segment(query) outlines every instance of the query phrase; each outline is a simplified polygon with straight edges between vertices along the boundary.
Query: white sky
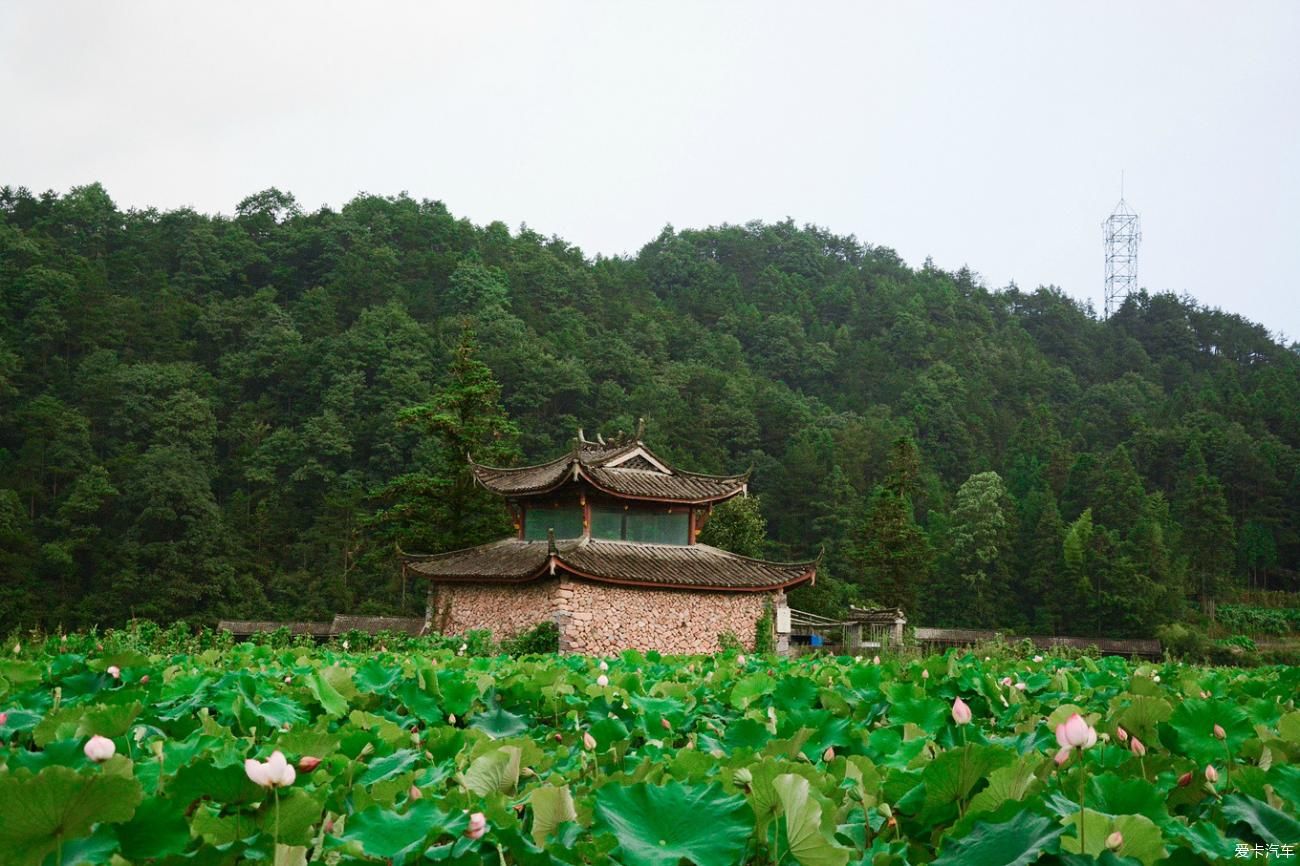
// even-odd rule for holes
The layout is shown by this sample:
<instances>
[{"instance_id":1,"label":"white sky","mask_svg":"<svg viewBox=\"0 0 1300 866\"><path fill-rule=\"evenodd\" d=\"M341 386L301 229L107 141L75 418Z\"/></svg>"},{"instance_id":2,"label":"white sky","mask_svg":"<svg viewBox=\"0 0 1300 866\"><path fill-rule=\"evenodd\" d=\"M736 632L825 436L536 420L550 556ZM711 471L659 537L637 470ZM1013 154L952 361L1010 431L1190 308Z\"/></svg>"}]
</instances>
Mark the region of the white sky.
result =
<instances>
[{"instance_id":1,"label":"white sky","mask_svg":"<svg viewBox=\"0 0 1300 866\"><path fill-rule=\"evenodd\" d=\"M443 199L455 214L558 234L591 255L635 252L667 223L682 228L787 216L895 249L912 265L930 255L940 268L972 267L990 286L1055 284L1102 307L1101 222L1118 200L1120 171L1126 171L1126 197L1144 220L1139 282L1152 291L1173 289L1300 338L1300 2L731 2L633 2L290 3L72 2L0 0L0 182L42 191L100 180L120 205L230 212L242 197L272 185L293 192L304 207L339 206L359 191Z\"/></svg>"}]
</instances>

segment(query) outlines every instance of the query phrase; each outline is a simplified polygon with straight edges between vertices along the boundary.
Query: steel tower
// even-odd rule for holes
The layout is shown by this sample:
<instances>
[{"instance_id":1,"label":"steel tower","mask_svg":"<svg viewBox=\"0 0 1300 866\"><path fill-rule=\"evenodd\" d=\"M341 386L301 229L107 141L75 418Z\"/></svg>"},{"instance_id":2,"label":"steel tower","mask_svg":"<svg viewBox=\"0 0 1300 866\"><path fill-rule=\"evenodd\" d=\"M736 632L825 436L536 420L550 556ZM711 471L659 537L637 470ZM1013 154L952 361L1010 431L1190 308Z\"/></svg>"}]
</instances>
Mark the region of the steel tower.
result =
<instances>
[{"instance_id":1,"label":"steel tower","mask_svg":"<svg viewBox=\"0 0 1300 866\"><path fill-rule=\"evenodd\" d=\"M1141 236L1139 216L1126 203L1121 189L1121 199L1112 213L1103 223L1105 258L1104 312L1107 318L1117 310L1126 297L1137 290L1137 255Z\"/></svg>"}]
</instances>

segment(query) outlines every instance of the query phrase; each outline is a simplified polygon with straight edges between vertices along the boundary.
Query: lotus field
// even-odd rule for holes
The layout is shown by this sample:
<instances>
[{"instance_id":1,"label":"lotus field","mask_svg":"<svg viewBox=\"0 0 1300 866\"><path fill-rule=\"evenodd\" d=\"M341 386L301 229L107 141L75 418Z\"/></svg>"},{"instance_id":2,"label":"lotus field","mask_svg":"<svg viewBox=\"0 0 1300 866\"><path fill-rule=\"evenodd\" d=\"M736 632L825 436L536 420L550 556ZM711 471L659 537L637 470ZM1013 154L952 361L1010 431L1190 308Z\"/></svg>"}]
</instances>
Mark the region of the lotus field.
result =
<instances>
[{"instance_id":1,"label":"lotus field","mask_svg":"<svg viewBox=\"0 0 1300 866\"><path fill-rule=\"evenodd\" d=\"M331 648L244 645L192 655L148 656L134 651L9 653L0 668L0 864L452 863L457 864L803 864L1178 864L1293 858L1300 840L1300 668L1218 669L1130 663L1120 659L990 658L957 653L921 660L814 657L786 660L738 656L670 658L632 652L603 660L569 656L469 657L450 650L350 653Z\"/></svg>"}]
</instances>

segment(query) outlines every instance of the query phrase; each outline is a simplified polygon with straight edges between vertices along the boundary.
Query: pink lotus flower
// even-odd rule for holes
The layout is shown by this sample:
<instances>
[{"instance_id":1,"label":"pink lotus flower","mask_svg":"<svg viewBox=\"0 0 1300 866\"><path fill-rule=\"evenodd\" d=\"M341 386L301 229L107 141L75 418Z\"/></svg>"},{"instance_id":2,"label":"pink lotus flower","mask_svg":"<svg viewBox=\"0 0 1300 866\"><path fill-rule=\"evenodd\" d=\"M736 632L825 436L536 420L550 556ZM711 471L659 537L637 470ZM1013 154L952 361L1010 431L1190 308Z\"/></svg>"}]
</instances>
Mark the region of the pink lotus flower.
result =
<instances>
[{"instance_id":1,"label":"pink lotus flower","mask_svg":"<svg viewBox=\"0 0 1300 866\"><path fill-rule=\"evenodd\" d=\"M106 671L112 678L116 679L120 679L120 668L115 665L111 665L107 667Z\"/></svg>"},{"instance_id":2,"label":"pink lotus flower","mask_svg":"<svg viewBox=\"0 0 1300 866\"><path fill-rule=\"evenodd\" d=\"M285 676L282 681L286 684L291 684L292 682L292 677L290 676Z\"/></svg>"},{"instance_id":3,"label":"pink lotus flower","mask_svg":"<svg viewBox=\"0 0 1300 866\"><path fill-rule=\"evenodd\" d=\"M959 698L955 698L951 710L951 714L954 721L957 725L962 726L970 723L972 719L972 713L968 705Z\"/></svg>"},{"instance_id":4,"label":"pink lotus flower","mask_svg":"<svg viewBox=\"0 0 1300 866\"><path fill-rule=\"evenodd\" d=\"M921 673L922 679L928 680L930 675L928 669L923 669Z\"/></svg>"},{"instance_id":5,"label":"pink lotus flower","mask_svg":"<svg viewBox=\"0 0 1300 866\"><path fill-rule=\"evenodd\" d=\"M260 762L254 759L246 759L245 764L246 773L249 779L258 785L267 788L285 787L293 784L296 778L296 771L286 760L282 752L275 750L266 762Z\"/></svg>"},{"instance_id":6,"label":"pink lotus flower","mask_svg":"<svg viewBox=\"0 0 1300 866\"><path fill-rule=\"evenodd\" d=\"M469 824L466 829L464 835L471 840L479 840L486 832L488 824L484 813L480 812L475 812L470 817Z\"/></svg>"},{"instance_id":7,"label":"pink lotus flower","mask_svg":"<svg viewBox=\"0 0 1300 866\"><path fill-rule=\"evenodd\" d=\"M408 798L411 800L418 800L422 799L422 794L420 790L417 786L413 785L408 789Z\"/></svg>"},{"instance_id":8,"label":"pink lotus flower","mask_svg":"<svg viewBox=\"0 0 1300 866\"><path fill-rule=\"evenodd\" d=\"M583 745L588 750L594 750L597 746L597 742L590 732L584 731L583 734Z\"/></svg>"},{"instance_id":9,"label":"pink lotus flower","mask_svg":"<svg viewBox=\"0 0 1300 866\"><path fill-rule=\"evenodd\" d=\"M1211 785L1218 781L1218 773L1216 768L1212 765L1207 765L1204 771L1204 775L1206 779Z\"/></svg>"},{"instance_id":10,"label":"pink lotus flower","mask_svg":"<svg viewBox=\"0 0 1300 866\"><path fill-rule=\"evenodd\" d=\"M1123 844L1124 840L1122 834L1118 831L1114 831L1105 839L1105 844L1107 848L1113 851L1117 851Z\"/></svg>"},{"instance_id":11,"label":"pink lotus flower","mask_svg":"<svg viewBox=\"0 0 1300 866\"><path fill-rule=\"evenodd\" d=\"M108 760L115 754L116 748L114 743L111 739L98 735L93 735L84 746L84 752L87 758L93 762L100 763Z\"/></svg>"},{"instance_id":12,"label":"pink lotus flower","mask_svg":"<svg viewBox=\"0 0 1300 866\"><path fill-rule=\"evenodd\" d=\"M605 672L609 670L609 667L606 661L602 659L598 665L599 670Z\"/></svg>"},{"instance_id":13,"label":"pink lotus flower","mask_svg":"<svg viewBox=\"0 0 1300 866\"><path fill-rule=\"evenodd\" d=\"M823 761L829 763L835 759L835 751L833 746L828 746L823 753L822 757Z\"/></svg>"},{"instance_id":14,"label":"pink lotus flower","mask_svg":"<svg viewBox=\"0 0 1300 866\"><path fill-rule=\"evenodd\" d=\"M741 667L746 666L746 659L744 655L737 655L736 661L737 665Z\"/></svg>"},{"instance_id":15,"label":"pink lotus flower","mask_svg":"<svg viewBox=\"0 0 1300 866\"><path fill-rule=\"evenodd\" d=\"M1213 734L1216 739L1223 740L1226 738L1226 731L1218 724L1213 725Z\"/></svg>"},{"instance_id":16,"label":"pink lotus flower","mask_svg":"<svg viewBox=\"0 0 1300 866\"><path fill-rule=\"evenodd\" d=\"M7 712L0 712L0 726L4 726L7 722Z\"/></svg>"},{"instance_id":17,"label":"pink lotus flower","mask_svg":"<svg viewBox=\"0 0 1300 866\"><path fill-rule=\"evenodd\" d=\"M1064 748L1072 748L1087 749L1096 743L1096 732L1078 713L1074 713L1064 722L1058 725L1056 729L1056 737L1058 744Z\"/></svg>"},{"instance_id":18,"label":"pink lotus flower","mask_svg":"<svg viewBox=\"0 0 1300 866\"><path fill-rule=\"evenodd\" d=\"M1121 726L1117 726L1116 733L1117 739L1122 743L1126 743L1129 738L1128 732Z\"/></svg>"},{"instance_id":19,"label":"pink lotus flower","mask_svg":"<svg viewBox=\"0 0 1300 866\"><path fill-rule=\"evenodd\" d=\"M1020 691L1025 691L1027 687L1026 683L1022 681L1019 681L1014 684L1015 688Z\"/></svg>"},{"instance_id":20,"label":"pink lotus flower","mask_svg":"<svg viewBox=\"0 0 1300 866\"><path fill-rule=\"evenodd\" d=\"M1135 736L1130 739L1129 748L1134 755L1141 757L1146 754L1146 749L1143 743Z\"/></svg>"},{"instance_id":21,"label":"pink lotus flower","mask_svg":"<svg viewBox=\"0 0 1300 866\"><path fill-rule=\"evenodd\" d=\"M872 663L874 665L879 665L880 663L880 658L877 654L876 656L873 656Z\"/></svg>"},{"instance_id":22,"label":"pink lotus flower","mask_svg":"<svg viewBox=\"0 0 1300 866\"><path fill-rule=\"evenodd\" d=\"M321 762L320 757L310 756L301 756L297 764L297 769L302 772L309 773L315 770Z\"/></svg>"},{"instance_id":23,"label":"pink lotus flower","mask_svg":"<svg viewBox=\"0 0 1300 866\"><path fill-rule=\"evenodd\" d=\"M596 681L597 685L603 688L609 685L609 680L607 676L603 674L598 676Z\"/></svg>"},{"instance_id":24,"label":"pink lotus flower","mask_svg":"<svg viewBox=\"0 0 1300 866\"><path fill-rule=\"evenodd\" d=\"M1011 687L1013 683L1013 679L1008 676L1003 678L1000 682L1001 686L1006 687Z\"/></svg>"}]
</instances>

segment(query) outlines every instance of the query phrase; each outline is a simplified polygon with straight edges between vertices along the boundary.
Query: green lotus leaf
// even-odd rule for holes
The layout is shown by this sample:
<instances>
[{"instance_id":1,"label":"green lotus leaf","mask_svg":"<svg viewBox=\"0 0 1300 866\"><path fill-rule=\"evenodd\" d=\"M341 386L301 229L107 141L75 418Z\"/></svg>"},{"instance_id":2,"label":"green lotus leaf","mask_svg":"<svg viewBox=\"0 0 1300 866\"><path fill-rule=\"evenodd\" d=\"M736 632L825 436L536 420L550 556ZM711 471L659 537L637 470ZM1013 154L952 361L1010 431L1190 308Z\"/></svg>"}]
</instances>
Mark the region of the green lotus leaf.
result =
<instances>
[{"instance_id":1,"label":"green lotus leaf","mask_svg":"<svg viewBox=\"0 0 1300 866\"><path fill-rule=\"evenodd\" d=\"M1026 810L1021 811L1009 820L1001 823L977 822L972 830L961 838L945 840L939 857L933 861L935 866L1027 866L1045 853L1057 851L1066 828L1056 825L1052 819Z\"/></svg>"},{"instance_id":2,"label":"green lotus leaf","mask_svg":"<svg viewBox=\"0 0 1300 866\"><path fill-rule=\"evenodd\" d=\"M677 866L684 858L699 866L732 866L737 863L753 828L752 816L744 797L725 795L720 786L684 785L673 781L659 787L641 783L629 786L607 785L597 791L595 809L596 827L613 833L619 844L621 861L629 866Z\"/></svg>"},{"instance_id":3,"label":"green lotus leaf","mask_svg":"<svg viewBox=\"0 0 1300 866\"><path fill-rule=\"evenodd\" d=\"M577 820L574 803L568 786L559 787L544 785L532 790L528 801L533 813L532 838L536 845L543 846L546 840L561 824Z\"/></svg>"},{"instance_id":4,"label":"green lotus leaf","mask_svg":"<svg viewBox=\"0 0 1300 866\"><path fill-rule=\"evenodd\" d=\"M366 770L357 780L357 784L366 786L390 779L413 768L419 759L419 752L409 749L403 749L386 756L372 760Z\"/></svg>"},{"instance_id":5,"label":"green lotus leaf","mask_svg":"<svg viewBox=\"0 0 1300 866\"><path fill-rule=\"evenodd\" d=\"M111 738L122 737L129 729L142 710L142 705L138 700L129 704L115 705L100 705L88 708L82 717L76 732L77 737L89 737L93 735L99 735Z\"/></svg>"},{"instance_id":6,"label":"green lotus leaf","mask_svg":"<svg viewBox=\"0 0 1300 866\"><path fill-rule=\"evenodd\" d=\"M338 837L343 842L356 841L364 853L372 857L389 858L397 862L422 851L428 844L449 830L449 816L426 799L413 804L404 814L377 806L372 807L348 818L344 832Z\"/></svg>"},{"instance_id":7,"label":"green lotus leaf","mask_svg":"<svg viewBox=\"0 0 1300 866\"><path fill-rule=\"evenodd\" d=\"M779 825L785 847L801 866L846 866L849 850L835 844L822 833L822 806L811 794L810 782L802 776L791 774L782 774L773 781L773 786L782 809L782 820Z\"/></svg>"},{"instance_id":8,"label":"green lotus leaf","mask_svg":"<svg viewBox=\"0 0 1300 866\"><path fill-rule=\"evenodd\" d=\"M66 767L54 766L30 778L0 778L0 851L5 852L13 866L35 866L56 849L59 836L65 840L87 835L95 823L121 823L131 818L143 796L141 786L134 778L100 773L80 774Z\"/></svg>"},{"instance_id":9,"label":"green lotus leaf","mask_svg":"<svg viewBox=\"0 0 1300 866\"><path fill-rule=\"evenodd\" d=\"M190 826L185 814L186 804L175 799L155 798L145 798L130 820L118 828L118 837L121 843L121 854L129 860L136 861L166 857L184 852L191 842Z\"/></svg>"},{"instance_id":10,"label":"green lotus leaf","mask_svg":"<svg viewBox=\"0 0 1300 866\"><path fill-rule=\"evenodd\" d=\"M374 660L370 660L361 666L353 677L353 681L358 689L362 692L381 695L389 692L401 676L401 668Z\"/></svg>"},{"instance_id":11,"label":"green lotus leaf","mask_svg":"<svg viewBox=\"0 0 1300 866\"><path fill-rule=\"evenodd\" d=\"M1226 755L1225 749L1235 755L1243 743L1254 736L1254 730L1246 714L1241 708L1223 700L1213 701L1190 699L1181 702L1166 723L1161 726L1161 742L1173 753L1190 758L1198 763L1222 762ZM1214 736L1214 727L1217 723L1225 730L1226 738L1223 742Z\"/></svg>"},{"instance_id":12,"label":"green lotus leaf","mask_svg":"<svg viewBox=\"0 0 1300 866\"><path fill-rule=\"evenodd\" d=\"M519 784L521 749L513 746L505 746L474 760L460 778L461 783L469 790L481 797L499 793L512 793Z\"/></svg>"},{"instance_id":13,"label":"green lotus leaf","mask_svg":"<svg viewBox=\"0 0 1300 866\"><path fill-rule=\"evenodd\" d=\"M527 731L530 723L525 717L511 713L498 704L492 709L486 712L476 714L470 722L470 726L486 733L492 738L497 739L519 735Z\"/></svg>"},{"instance_id":14,"label":"green lotus leaf","mask_svg":"<svg viewBox=\"0 0 1300 866\"><path fill-rule=\"evenodd\" d=\"M313 671L304 678L305 683L310 691L330 717L338 718L347 714L349 710L348 703L335 687L324 677L320 671Z\"/></svg>"},{"instance_id":15,"label":"green lotus leaf","mask_svg":"<svg viewBox=\"0 0 1300 866\"><path fill-rule=\"evenodd\" d=\"M1111 816L1089 809L1084 810L1085 849L1081 850L1077 833L1079 813L1061 818L1061 822L1067 830L1073 828L1075 834L1064 836L1061 840L1061 850L1073 853L1083 853L1096 857L1106 850L1106 841L1110 834L1119 831L1124 841L1115 853L1121 857L1137 859L1148 866L1167 856L1161 831L1149 818L1141 815Z\"/></svg>"},{"instance_id":16,"label":"green lotus leaf","mask_svg":"<svg viewBox=\"0 0 1300 866\"><path fill-rule=\"evenodd\" d=\"M1295 845L1300 838L1300 822L1293 817L1257 799L1241 794L1231 794L1223 798L1222 809L1224 817L1230 823L1247 823L1264 843L1283 845L1286 844Z\"/></svg>"}]
</instances>

